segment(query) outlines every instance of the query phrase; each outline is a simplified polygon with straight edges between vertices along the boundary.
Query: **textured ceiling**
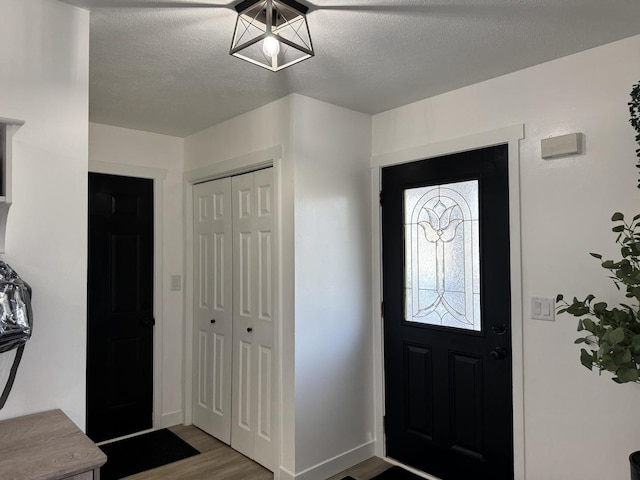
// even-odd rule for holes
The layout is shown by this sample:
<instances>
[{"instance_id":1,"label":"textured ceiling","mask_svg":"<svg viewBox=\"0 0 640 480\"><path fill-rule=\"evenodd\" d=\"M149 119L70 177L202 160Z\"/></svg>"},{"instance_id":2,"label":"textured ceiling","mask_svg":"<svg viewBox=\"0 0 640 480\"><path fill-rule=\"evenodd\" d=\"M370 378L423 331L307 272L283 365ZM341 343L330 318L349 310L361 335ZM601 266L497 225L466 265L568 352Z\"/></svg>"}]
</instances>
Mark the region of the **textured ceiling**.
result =
<instances>
[{"instance_id":1,"label":"textured ceiling","mask_svg":"<svg viewBox=\"0 0 640 480\"><path fill-rule=\"evenodd\" d=\"M140 0L60 0L91 10L90 77L90 121L177 136L186 136L294 92L365 113L372 114L640 33L640 0L317 0L302 2L312 7L307 19L317 56L275 74L228 55L235 19L233 5L219 0L186 1Z\"/></svg>"}]
</instances>

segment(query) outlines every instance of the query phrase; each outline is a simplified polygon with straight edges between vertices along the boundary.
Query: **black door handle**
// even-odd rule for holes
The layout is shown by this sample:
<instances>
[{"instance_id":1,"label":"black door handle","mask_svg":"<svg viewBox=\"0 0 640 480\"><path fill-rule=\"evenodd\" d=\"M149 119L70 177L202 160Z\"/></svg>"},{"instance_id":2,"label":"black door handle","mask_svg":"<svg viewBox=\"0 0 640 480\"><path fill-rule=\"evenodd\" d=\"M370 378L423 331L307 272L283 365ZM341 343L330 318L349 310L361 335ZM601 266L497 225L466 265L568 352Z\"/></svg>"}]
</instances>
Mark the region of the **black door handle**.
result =
<instances>
[{"instance_id":1,"label":"black door handle","mask_svg":"<svg viewBox=\"0 0 640 480\"><path fill-rule=\"evenodd\" d=\"M248 327L247 330L248 333L250 333L254 330L253 329L252 327Z\"/></svg>"},{"instance_id":2,"label":"black door handle","mask_svg":"<svg viewBox=\"0 0 640 480\"><path fill-rule=\"evenodd\" d=\"M215 324L216 322L216 320L215 319L211 319L210 322L211 324Z\"/></svg>"},{"instance_id":3,"label":"black door handle","mask_svg":"<svg viewBox=\"0 0 640 480\"><path fill-rule=\"evenodd\" d=\"M142 322L143 326L149 328L155 325L155 319L153 318L144 318Z\"/></svg>"},{"instance_id":4,"label":"black door handle","mask_svg":"<svg viewBox=\"0 0 640 480\"><path fill-rule=\"evenodd\" d=\"M507 352L504 348L500 347L494 347L496 348L492 351L491 351L490 355L493 360L502 360L506 358L507 356Z\"/></svg>"}]
</instances>

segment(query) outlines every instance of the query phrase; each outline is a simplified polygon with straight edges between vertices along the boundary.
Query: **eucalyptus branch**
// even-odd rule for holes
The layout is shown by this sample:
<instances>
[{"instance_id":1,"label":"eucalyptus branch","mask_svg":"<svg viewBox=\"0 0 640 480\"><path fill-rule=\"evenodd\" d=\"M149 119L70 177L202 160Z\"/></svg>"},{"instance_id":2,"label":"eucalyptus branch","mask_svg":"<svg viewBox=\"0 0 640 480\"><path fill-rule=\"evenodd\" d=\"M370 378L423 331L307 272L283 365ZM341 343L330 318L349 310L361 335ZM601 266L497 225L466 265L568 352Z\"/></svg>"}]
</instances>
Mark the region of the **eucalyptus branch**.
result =
<instances>
[{"instance_id":1,"label":"eucalyptus branch","mask_svg":"<svg viewBox=\"0 0 640 480\"><path fill-rule=\"evenodd\" d=\"M634 85L630 94L632 100L628 103L630 115L630 122L632 126L636 131L635 139L639 146L640 146L640 83ZM639 160L638 164L636 166L640 169L640 148L636 149L636 155L638 156ZM640 188L640 179L637 187Z\"/></svg>"},{"instance_id":2,"label":"eucalyptus branch","mask_svg":"<svg viewBox=\"0 0 640 480\"><path fill-rule=\"evenodd\" d=\"M556 301L558 305L557 309L559 314L567 313L579 318L577 331L587 333L575 340L575 344L584 344L589 350L582 348L580 358L582 364L591 370L596 367L600 374L604 371L611 371L614 375L613 380L619 383L636 382L640 383L640 309L638 304L631 305L623 303L611 308L604 302L595 302L595 295L588 295L583 301L574 297L571 302L567 302L562 295L558 295ZM603 260L602 255L595 253L590 254L601 262L601 266L612 274L610 278L619 290L624 290L626 298L632 298L640 302L640 222L640 215L636 215L631 222L626 222L623 213L616 212L611 220L617 224L611 230L618 234L616 241L620 246L621 260Z\"/></svg>"}]
</instances>

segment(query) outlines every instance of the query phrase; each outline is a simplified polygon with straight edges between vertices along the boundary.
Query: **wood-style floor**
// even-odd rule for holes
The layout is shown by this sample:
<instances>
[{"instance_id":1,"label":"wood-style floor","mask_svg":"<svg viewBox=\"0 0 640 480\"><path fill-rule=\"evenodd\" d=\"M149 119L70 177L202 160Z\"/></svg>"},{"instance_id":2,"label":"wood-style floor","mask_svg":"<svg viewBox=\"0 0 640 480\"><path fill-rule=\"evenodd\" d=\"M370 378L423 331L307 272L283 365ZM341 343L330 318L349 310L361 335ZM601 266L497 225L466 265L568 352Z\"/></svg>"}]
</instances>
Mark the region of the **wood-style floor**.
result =
<instances>
[{"instance_id":1,"label":"wood-style floor","mask_svg":"<svg viewBox=\"0 0 640 480\"><path fill-rule=\"evenodd\" d=\"M128 480L272 480L274 476L271 472L235 451L225 444L206 434L196 427L192 426L176 426L169 429L201 452L201 454L151 470L127 477ZM392 466L378 458L374 457L329 479L330 480L340 480L346 476L350 476L358 480L368 480Z\"/></svg>"}]
</instances>

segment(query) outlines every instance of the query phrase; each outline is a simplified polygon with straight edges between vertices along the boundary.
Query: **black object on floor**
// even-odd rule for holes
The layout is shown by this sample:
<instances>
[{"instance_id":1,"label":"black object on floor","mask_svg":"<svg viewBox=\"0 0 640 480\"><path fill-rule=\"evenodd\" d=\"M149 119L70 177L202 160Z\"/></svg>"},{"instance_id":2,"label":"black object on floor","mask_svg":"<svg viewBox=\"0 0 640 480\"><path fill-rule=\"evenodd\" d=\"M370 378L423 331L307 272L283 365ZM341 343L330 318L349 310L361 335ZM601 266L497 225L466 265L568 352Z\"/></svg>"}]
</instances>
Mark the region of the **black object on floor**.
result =
<instances>
[{"instance_id":1,"label":"black object on floor","mask_svg":"<svg viewBox=\"0 0 640 480\"><path fill-rule=\"evenodd\" d=\"M101 480L116 480L199 454L200 452L167 429L163 429L98 447L107 455L107 463L101 468L100 475Z\"/></svg>"},{"instance_id":2,"label":"black object on floor","mask_svg":"<svg viewBox=\"0 0 640 480\"><path fill-rule=\"evenodd\" d=\"M372 478L372 480L423 480L422 478L412 473L397 466L391 468Z\"/></svg>"}]
</instances>

